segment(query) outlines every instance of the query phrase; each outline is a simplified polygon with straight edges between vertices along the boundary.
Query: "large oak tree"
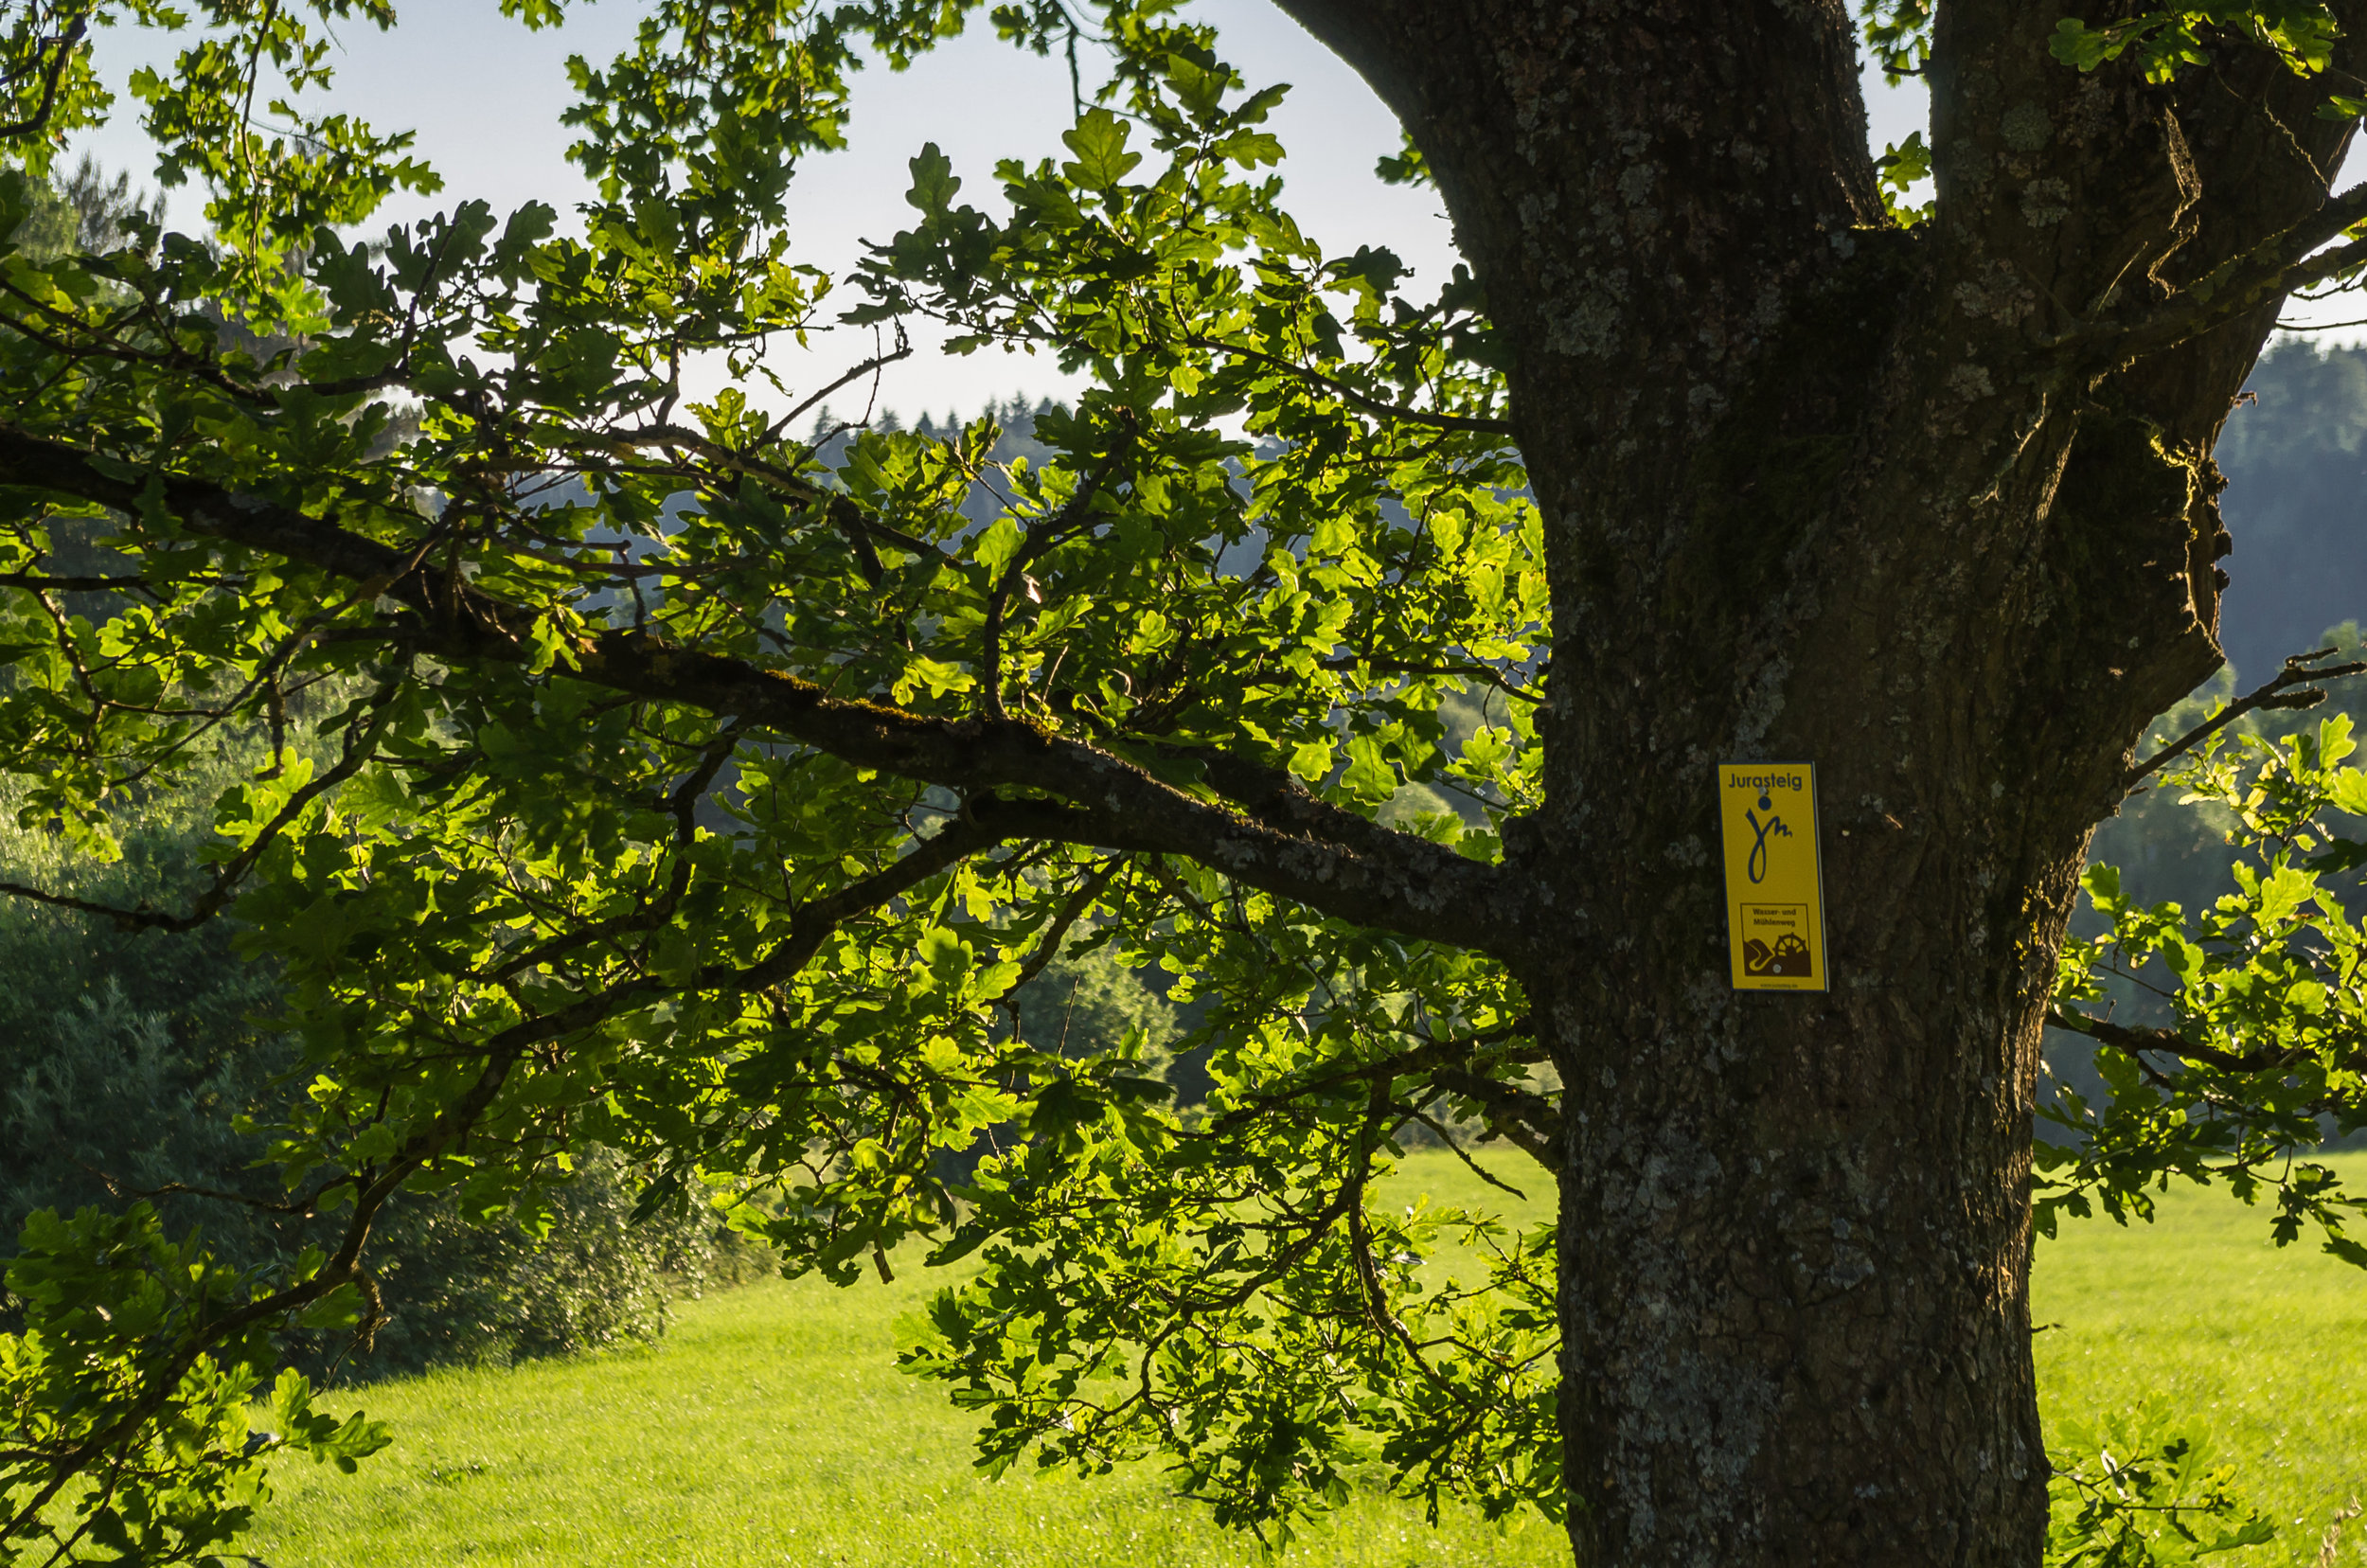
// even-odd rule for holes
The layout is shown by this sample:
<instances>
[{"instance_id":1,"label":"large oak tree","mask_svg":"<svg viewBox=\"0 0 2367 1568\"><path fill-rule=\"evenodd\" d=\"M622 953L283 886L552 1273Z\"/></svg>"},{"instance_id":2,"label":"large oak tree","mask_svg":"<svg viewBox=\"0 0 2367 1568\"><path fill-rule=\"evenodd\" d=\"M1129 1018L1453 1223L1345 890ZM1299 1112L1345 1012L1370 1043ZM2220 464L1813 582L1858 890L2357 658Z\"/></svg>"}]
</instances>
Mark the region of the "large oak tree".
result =
<instances>
[{"instance_id":1,"label":"large oak tree","mask_svg":"<svg viewBox=\"0 0 2367 1568\"><path fill-rule=\"evenodd\" d=\"M1110 66L1061 162L1001 168L1005 218L974 209L935 148L913 159L915 224L836 284L797 264L796 164L839 141L857 57L906 58L961 23L963 6L661 3L624 60L578 72L578 157L600 189L577 229L469 204L365 247L352 229L395 185L432 182L393 136L335 116L319 43L287 9L215 0L187 53L134 84L170 176L207 185L210 242L148 230L108 256L0 257L0 590L10 671L0 720L24 813L108 854L113 824L205 748L258 746L256 777L222 801L216 877L187 907L112 912L165 928L235 912L287 964L314 1087L276 1143L295 1206L350 1217L344 1246L283 1280L225 1282L138 1212L36 1226L13 1279L42 1326L10 1351L9 1537L197 1552L252 1500L238 1406L276 1323L366 1311L369 1221L404 1182L524 1204L588 1140L644 1159L653 1198L721 1183L794 1261L849 1279L916 1233L985 1262L911 1358L990 1412L984 1448L1096 1466L1160 1452L1227 1518L1261 1525L1320 1502L1369 1440L1405 1488L1561 1515L1585 1564L2034 1563L2047 1518L2026 1310L2035 1086L2048 1011L2150 1067L2135 1096L2173 1110L2189 1068L2310 1088L2229 1149L2246 1170L2358 1098L2356 1034L2290 1032L2267 1056L2050 1002L2084 852L2150 721L2218 664L2215 437L2287 293L2355 269L2367 196L2329 194L2358 116L2352 0L2055 15L2000 0L1867 5L1872 44L1931 88L1929 213L1895 199L1922 153L1868 150L1855 20L1838 0L1284 0L1403 120L1398 176L1435 180L1468 269L1421 295L1386 251L1325 256L1284 215L1256 75L1153 5L998 9L1006 35ZM1829 990L1739 994L1730 987L1713 765L1807 758L1822 781ZM1093 388L1036 429L1052 461L994 464L992 431L802 440L813 409L867 377L916 314L1057 355ZM1133 1045L1077 1060L1015 1015L1012 994L1065 945L1109 945L1205 1004L1206 1104L1174 1109ZM1368 1185L1410 1127L1477 1122L1531 1155L1559 1197L1550 1234L1378 1205ZM43 0L14 12L7 134L30 164L105 107L83 53L92 9ZM367 1450L285 1384L274 1452ZM1492 1260L1484 1288L1421 1293L1421 1253L1457 1234ZM852 299L882 347L853 365L794 351ZM1408 781L1456 792L1459 814L1391 808ZM955 1203L939 1150L990 1149ZM2340 1227L2323 1185L2287 1203ZM2128 1178L2089 1158L2070 1189Z\"/></svg>"}]
</instances>

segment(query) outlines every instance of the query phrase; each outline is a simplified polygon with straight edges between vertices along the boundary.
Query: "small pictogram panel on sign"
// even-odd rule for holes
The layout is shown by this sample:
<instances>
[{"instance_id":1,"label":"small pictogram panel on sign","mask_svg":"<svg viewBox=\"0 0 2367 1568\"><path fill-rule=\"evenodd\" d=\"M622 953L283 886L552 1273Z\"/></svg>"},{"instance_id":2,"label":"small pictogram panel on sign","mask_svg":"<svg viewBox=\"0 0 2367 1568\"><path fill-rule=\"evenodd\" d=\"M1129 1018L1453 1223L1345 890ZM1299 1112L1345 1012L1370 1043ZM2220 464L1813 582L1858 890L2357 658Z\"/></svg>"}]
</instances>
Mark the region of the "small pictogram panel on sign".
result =
<instances>
[{"instance_id":1,"label":"small pictogram panel on sign","mask_svg":"<svg viewBox=\"0 0 2367 1568\"><path fill-rule=\"evenodd\" d=\"M1737 989L1827 989L1813 767L1806 763L1736 763L1719 765L1718 781L1733 983Z\"/></svg>"}]
</instances>

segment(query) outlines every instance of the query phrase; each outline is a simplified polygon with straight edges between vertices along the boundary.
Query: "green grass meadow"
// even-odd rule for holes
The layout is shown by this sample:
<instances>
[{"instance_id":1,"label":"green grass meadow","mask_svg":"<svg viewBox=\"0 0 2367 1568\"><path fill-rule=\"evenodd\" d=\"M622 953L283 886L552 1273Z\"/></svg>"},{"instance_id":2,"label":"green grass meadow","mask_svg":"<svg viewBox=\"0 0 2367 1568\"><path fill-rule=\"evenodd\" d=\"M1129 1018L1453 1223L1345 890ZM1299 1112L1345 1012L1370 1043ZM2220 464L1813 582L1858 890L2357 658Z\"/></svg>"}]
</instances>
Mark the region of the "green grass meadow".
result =
<instances>
[{"instance_id":1,"label":"green grass meadow","mask_svg":"<svg viewBox=\"0 0 2367 1568\"><path fill-rule=\"evenodd\" d=\"M367 1386L355 1402L394 1425L395 1444L352 1475L289 1466L244 1549L276 1568L409 1568L421 1563L506 1568L754 1568L757 1565L1248 1565L1261 1560L1255 1541L1219 1531L1151 1466L1090 1482L1031 1472L986 1482L970 1468L970 1421L933 1386L894 1369L895 1324L942 1281L913 1269L888 1286L772 1281L683 1304L674 1330L657 1347L502 1370L450 1372ZM2048 1417L2091 1420L2152 1399L2209 1431L2252 1501L2286 1526L2280 1543L2223 1561L2315 1567L2325 1520L2353 1494L2367 1496L2367 1278L2303 1244L2279 1251L2267 1242L2265 1217L2212 1191L2170 1193L2150 1230L2091 1221L2040 1249L2034 1293L2041 1390ZM1450 1515L1433 1530L1415 1505L1362 1492L1272 1561L1360 1568L1566 1563L1558 1530L1533 1519L1501 1532L1473 1515ZM1486 1191L1449 1155L1410 1159L1397 1182L1404 1193L1476 1203ZM2339 1568L2367 1568L2366 1519L2337 1548ZM1507 1164L1503 1168L1540 1202L1548 1189Z\"/></svg>"},{"instance_id":2,"label":"green grass meadow","mask_svg":"<svg viewBox=\"0 0 2367 1568\"><path fill-rule=\"evenodd\" d=\"M2148 1401L2214 1445L2218 1460L2236 1467L2239 1491L2285 1532L2277 1545L2220 1561L2316 1565L2328 1519L2354 1499L2367 1503L2367 1274L2328 1256L2308 1235L2284 1249L2269 1242L2268 1210L2244 1206L2218 1189L2178 1186L2161 1197L2157 1222L2120 1227L2104 1219L2068 1222L2060 1238L2039 1246L2033 1273L2033 1323L2050 1326L2035 1341L2042 1412L2048 1421L2093 1422ZM2326 1568L2367 1568L2367 1515L2345 1526ZM2367 1184L2367 1154L2330 1156L2353 1191Z\"/></svg>"}]
</instances>

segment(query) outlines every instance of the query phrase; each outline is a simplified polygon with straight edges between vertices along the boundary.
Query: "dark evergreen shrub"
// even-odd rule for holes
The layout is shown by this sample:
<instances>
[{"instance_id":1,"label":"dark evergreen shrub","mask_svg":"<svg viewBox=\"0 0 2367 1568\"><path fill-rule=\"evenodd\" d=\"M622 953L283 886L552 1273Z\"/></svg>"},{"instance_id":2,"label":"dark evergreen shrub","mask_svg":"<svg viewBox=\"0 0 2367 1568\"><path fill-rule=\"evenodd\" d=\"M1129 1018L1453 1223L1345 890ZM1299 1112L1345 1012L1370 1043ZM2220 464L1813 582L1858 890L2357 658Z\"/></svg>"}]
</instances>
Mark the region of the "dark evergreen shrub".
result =
<instances>
[{"instance_id":1,"label":"dark evergreen shrub","mask_svg":"<svg viewBox=\"0 0 2367 1568\"><path fill-rule=\"evenodd\" d=\"M240 954L235 923L222 918L183 934L121 929L107 918L0 897L0 1258L9 1254L28 1213L151 1200L173 1230L197 1225L218 1256L259 1269L329 1238L337 1221L291 1214L276 1168L261 1163L267 1129L301 1086L300 1053L267 1026L277 998L275 974ZM296 1335L288 1356L310 1371L347 1377L580 1352L660 1334L673 1295L765 1273L770 1259L698 1205L674 1204L635 1224L636 1185L614 1154L595 1149L552 1192L547 1225L512 1215L472 1221L449 1193L403 1194L381 1217L368 1255L385 1315L366 1343L346 1333ZM18 826L19 793L0 797L0 881L59 891L116 907L183 908L202 882L205 827L185 803L211 793L205 779L193 793L144 803L117 864L79 878L40 820Z\"/></svg>"}]
</instances>

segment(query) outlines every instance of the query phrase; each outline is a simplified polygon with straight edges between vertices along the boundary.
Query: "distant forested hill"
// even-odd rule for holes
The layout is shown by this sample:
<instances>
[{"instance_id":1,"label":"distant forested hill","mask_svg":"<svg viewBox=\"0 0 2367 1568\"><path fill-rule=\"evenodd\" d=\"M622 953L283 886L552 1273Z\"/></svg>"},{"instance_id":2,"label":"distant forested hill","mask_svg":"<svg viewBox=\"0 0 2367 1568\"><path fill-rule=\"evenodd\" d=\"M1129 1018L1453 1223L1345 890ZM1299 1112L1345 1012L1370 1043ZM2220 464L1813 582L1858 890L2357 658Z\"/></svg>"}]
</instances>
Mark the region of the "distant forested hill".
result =
<instances>
[{"instance_id":1,"label":"distant forested hill","mask_svg":"<svg viewBox=\"0 0 2367 1568\"><path fill-rule=\"evenodd\" d=\"M2205 719L2215 700L2252 688L2272 676L2287 656L2325 645L2357 649L2367 615L2367 348L2340 348L2322 354L2306 344L2287 342L2261 360L2249 385L2255 399L2233 410L2216 454L2230 482L2219 501L2234 544L2221 613L2221 640L2232 665L2158 722L2140 750L2147 753ZM2091 858L2121 868L2127 891L2143 902L2174 901L2190 910L2205 907L2229 889L2235 854L2223 836L2232 823L2217 808L2185 805L2175 788L2139 791L2099 828ZM2367 733L2367 678L2336 686L2331 702L2313 710L2251 715L2238 727L2264 737L2288 737L2343 710ZM2100 1102L2105 1088L2091 1065L2091 1046L2079 1037L2050 1029L2045 1053L2057 1080ZM2159 996L2126 983L2115 987L2117 1018L2133 1024L2167 1024L2171 1016ZM2367 903L2355 878L2340 879L2355 917L2367 917ZM2083 901L2073 921L2074 932L2092 935L2100 922ZM2157 971L2147 981L2166 992L2177 982ZM2048 1127L2039 1136L2060 1142L2064 1130Z\"/></svg>"},{"instance_id":2,"label":"distant forested hill","mask_svg":"<svg viewBox=\"0 0 2367 1568\"><path fill-rule=\"evenodd\" d=\"M2217 460L2230 483L2220 501L2235 550L2224 563L2232 579L2222 605L2222 645L2234 667L2239 689L2248 689L2273 674L2285 656L2309 649L2321 630L2356 618L2367 621L2367 348L2338 348L2322 355L2306 344L2287 341L2262 359L2249 384L2256 400L2234 410L2217 447Z\"/></svg>"}]
</instances>

